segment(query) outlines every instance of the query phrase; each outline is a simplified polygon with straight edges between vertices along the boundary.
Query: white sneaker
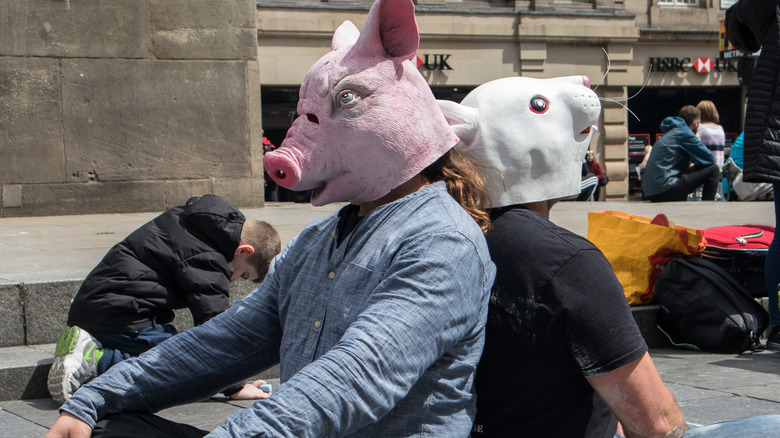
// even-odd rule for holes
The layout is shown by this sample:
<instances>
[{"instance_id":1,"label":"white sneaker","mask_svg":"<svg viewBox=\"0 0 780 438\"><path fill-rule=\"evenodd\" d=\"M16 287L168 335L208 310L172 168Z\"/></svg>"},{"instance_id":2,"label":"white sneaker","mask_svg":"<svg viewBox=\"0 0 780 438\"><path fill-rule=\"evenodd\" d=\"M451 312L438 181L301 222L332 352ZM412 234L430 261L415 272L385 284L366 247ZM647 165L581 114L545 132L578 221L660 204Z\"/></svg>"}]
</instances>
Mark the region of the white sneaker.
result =
<instances>
[{"instance_id":1,"label":"white sneaker","mask_svg":"<svg viewBox=\"0 0 780 438\"><path fill-rule=\"evenodd\" d=\"M97 376L97 363L103 353L102 345L86 331L76 326L65 328L58 339L55 350L55 358L48 375L47 386L52 398L61 405L83 384Z\"/></svg>"}]
</instances>

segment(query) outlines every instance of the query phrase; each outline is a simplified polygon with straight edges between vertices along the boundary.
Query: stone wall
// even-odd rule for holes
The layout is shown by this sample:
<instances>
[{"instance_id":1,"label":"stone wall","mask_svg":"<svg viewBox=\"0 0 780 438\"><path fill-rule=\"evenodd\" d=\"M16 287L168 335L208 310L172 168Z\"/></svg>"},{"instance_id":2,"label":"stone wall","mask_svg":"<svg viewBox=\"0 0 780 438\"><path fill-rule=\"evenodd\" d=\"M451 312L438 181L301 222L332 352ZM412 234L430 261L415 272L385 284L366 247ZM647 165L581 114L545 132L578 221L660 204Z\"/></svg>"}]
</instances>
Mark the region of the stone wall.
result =
<instances>
[{"instance_id":1,"label":"stone wall","mask_svg":"<svg viewBox=\"0 0 780 438\"><path fill-rule=\"evenodd\" d=\"M148 211L160 211L184 202L190 196L213 192L239 207L255 207L263 205L263 182L255 0L165 0L0 0L0 217Z\"/></svg>"}]
</instances>

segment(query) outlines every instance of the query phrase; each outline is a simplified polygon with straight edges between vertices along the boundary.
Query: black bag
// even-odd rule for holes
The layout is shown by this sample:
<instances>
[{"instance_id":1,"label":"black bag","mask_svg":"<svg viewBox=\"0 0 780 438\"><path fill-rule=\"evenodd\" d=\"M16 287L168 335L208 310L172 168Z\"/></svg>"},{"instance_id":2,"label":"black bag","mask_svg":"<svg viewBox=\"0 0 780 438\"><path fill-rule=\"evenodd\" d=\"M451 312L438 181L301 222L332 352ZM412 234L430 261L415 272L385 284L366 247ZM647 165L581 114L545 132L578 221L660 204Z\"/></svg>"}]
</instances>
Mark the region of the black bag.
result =
<instances>
[{"instance_id":1,"label":"black bag","mask_svg":"<svg viewBox=\"0 0 780 438\"><path fill-rule=\"evenodd\" d=\"M760 343L759 338L769 325L769 316L762 306L729 274L718 266L697 256L685 256L670 261L659 274L656 283L656 292L660 306L657 317L658 328L676 346L708 351L728 353L740 353L749 349L754 350L759 348Z\"/></svg>"}]
</instances>

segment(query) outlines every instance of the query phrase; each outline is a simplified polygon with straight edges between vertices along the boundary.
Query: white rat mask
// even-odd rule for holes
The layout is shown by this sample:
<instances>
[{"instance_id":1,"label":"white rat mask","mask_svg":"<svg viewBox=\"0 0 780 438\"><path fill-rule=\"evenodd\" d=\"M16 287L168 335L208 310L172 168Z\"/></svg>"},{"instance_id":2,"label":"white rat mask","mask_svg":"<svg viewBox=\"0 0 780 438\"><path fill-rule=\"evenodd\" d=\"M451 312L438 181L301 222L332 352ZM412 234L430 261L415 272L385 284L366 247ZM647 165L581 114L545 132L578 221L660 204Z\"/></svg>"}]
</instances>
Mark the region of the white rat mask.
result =
<instances>
[{"instance_id":1,"label":"white rat mask","mask_svg":"<svg viewBox=\"0 0 780 438\"><path fill-rule=\"evenodd\" d=\"M492 207L497 207L562 198L577 195L580 191L582 161L599 117L601 108L597 95L589 87L589 80L585 75L545 79L512 77L495 80L479 86L466 96L460 104L449 101L438 101L445 115L461 140L458 146L462 152L480 164L498 169L487 169L484 174Z\"/></svg>"},{"instance_id":2,"label":"white rat mask","mask_svg":"<svg viewBox=\"0 0 780 438\"><path fill-rule=\"evenodd\" d=\"M358 204L378 199L410 179L435 161L456 144L458 139L441 112L426 81L409 60L418 49L419 37L412 0L377 0L372 6L362 33L348 20L334 32L331 51L316 62L304 79L297 108L298 117L293 123L280 147L264 156L265 171L281 186L298 191L313 189L311 203L316 206L339 201L347 201Z\"/></svg>"}]
</instances>

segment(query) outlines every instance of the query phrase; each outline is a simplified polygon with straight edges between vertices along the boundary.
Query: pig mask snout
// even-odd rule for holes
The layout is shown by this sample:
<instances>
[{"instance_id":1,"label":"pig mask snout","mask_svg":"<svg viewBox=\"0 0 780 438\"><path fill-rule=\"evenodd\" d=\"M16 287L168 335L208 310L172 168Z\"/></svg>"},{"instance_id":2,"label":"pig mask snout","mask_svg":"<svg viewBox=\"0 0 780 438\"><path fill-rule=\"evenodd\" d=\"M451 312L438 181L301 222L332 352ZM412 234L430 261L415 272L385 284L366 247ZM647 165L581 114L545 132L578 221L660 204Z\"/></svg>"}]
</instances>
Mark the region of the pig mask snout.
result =
<instances>
[{"instance_id":1,"label":"pig mask snout","mask_svg":"<svg viewBox=\"0 0 780 438\"><path fill-rule=\"evenodd\" d=\"M264 165L267 172L276 183L288 189L294 189L301 182L303 171L302 169L303 163L296 155L294 148L285 147L284 141L281 146L273 152L268 154L264 157ZM319 125L319 119L314 113L305 113L305 119L312 124ZM297 110L293 115L292 122L295 123L299 116Z\"/></svg>"}]
</instances>

